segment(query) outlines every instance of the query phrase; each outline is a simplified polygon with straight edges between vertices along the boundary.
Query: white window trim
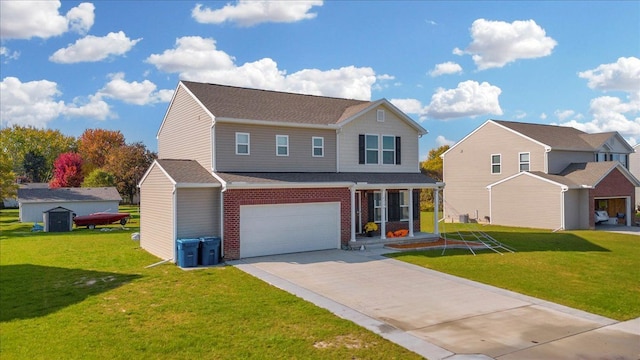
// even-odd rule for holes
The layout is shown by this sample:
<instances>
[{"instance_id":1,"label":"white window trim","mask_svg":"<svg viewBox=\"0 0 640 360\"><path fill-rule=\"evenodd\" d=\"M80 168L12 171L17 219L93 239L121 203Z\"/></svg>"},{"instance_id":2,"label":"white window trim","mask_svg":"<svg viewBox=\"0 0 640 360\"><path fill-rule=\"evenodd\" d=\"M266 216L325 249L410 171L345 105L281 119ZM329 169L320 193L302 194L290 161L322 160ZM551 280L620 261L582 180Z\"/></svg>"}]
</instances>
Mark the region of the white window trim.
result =
<instances>
[{"instance_id":1,"label":"white window trim","mask_svg":"<svg viewBox=\"0 0 640 360\"><path fill-rule=\"evenodd\" d=\"M530 152L519 152L518 155L518 157L519 171L530 171L531 167L531 156ZM523 154L528 154L528 156L529 160L527 162L523 162L521 159L521 155ZM521 170L522 166L522 165L527 164L529 169L527 170Z\"/></svg>"},{"instance_id":2,"label":"white window trim","mask_svg":"<svg viewBox=\"0 0 640 360\"><path fill-rule=\"evenodd\" d=\"M380 136L380 142L379 140L380 148L380 161L382 165L396 165L396 136L394 135L384 134ZM384 147L384 137L389 137L393 138L393 148L390 150L385 150ZM384 152L393 152L393 162L389 164L385 164L384 161Z\"/></svg>"},{"instance_id":3,"label":"white window trim","mask_svg":"<svg viewBox=\"0 0 640 360\"><path fill-rule=\"evenodd\" d=\"M490 159L491 164L490 173L493 175L497 175L501 174L502 166L502 159L501 154L491 154ZM494 172L493 169L494 165L498 165L500 170L499 172ZM498 163L494 163L493 161L493 157L495 156L499 156L499 161Z\"/></svg>"},{"instance_id":4,"label":"white window trim","mask_svg":"<svg viewBox=\"0 0 640 360\"><path fill-rule=\"evenodd\" d=\"M324 137L312 137L312 157L324 157ZM321 149L322 154L320 155L316 155L315 152L316 149ZM321 145L320 146L316 146L315 144L315 140L319 140L321 141Z\"/></svg>"},{"instance_id":5,"label":"white window trim","mask_svg":"<svg viewBox=\"0 0 640 360\"><path fill-rule=\"evenodd\" d=\"M289 156L289 136L287 135L276 135L276 156L286 157ZM278 140L281 138L285 138L286 140L286 154L279 154L278 148L279 149L280 147L284 147L285 145L279 145Z\"/></svg>"},{"instance_id":6,"label":"white window trim","mask_svg":"<svg viewBox=\"0 0 640 360\"><path fill-rule=\"evenodd\" d=\"M380 191L374 191L374 222L379 224L380 222L381 224L383 216L382 210L380 212L380 219L376 219L376 209L382 209L383 209L382 192ZM376 206L375 197L377 195L379 195L380 199L379 206ZM384 209L385 211L387 210L385 209Z\"/></svg>"},{"instance_id":7,"label":"white window trim","mask_svg":"<svg viewBox=\"0 0 640 360\"><path fill-rule=\"evenodd\" d=\"M235 143L236 141L235 148L235 154L238 155L250 155L250 133L239 132L235 132ZM247 137L247 143L239 143L238 140L238 135L246 135ZM242 153L238 152L238 146L240 145L246 145L247 147L247 151L246 153Z\"/></svg>"},{"instance_id":8,"label":"white window trim","mask_svg":"<svg viewBox=\"0 0 640 360\"><path fill-rule=\"evenodd\" d=\"M401 190L399 191L400 195L400 205L399 203L400 208L400 212L401 216L400 221L409 221L409 216L410 218L412 214L410 213L411 208L409 203L411 202L411 201L408 190ZM407 213L408 217L406 218L402 217L403 215L403 208L407 208ZM402 204L403 199L405 194L407 199L408 204Z\"/></svg>"},{"instance_id":9,"label":"white window trim","mask_svg":"<svg viewBox=\"0 0 640 360\"><path fill-rule=\"evenodd\" d=\"M379 165L381 160L381 142L380 144L381 139L381 135L379 134L365 134L365 165ZM375 151L377 151L377 161L374 163L368 162L368 151L372 151L375 149L373 148L368 148L367 145L367 137L370 136L376 136L377 138L377 142L376 146Z\"/></svg>"},{"instance_id":10,"label":"white window trim","mask_svg":"<svg viewBox=\"0 0 640 360\"><path fill-rule=\"evenodd\" d=\"M385 110L383 109L378 109L376 114L377 116L377 122L384 122L385 120Z\"/></svg>"}]
</instances>

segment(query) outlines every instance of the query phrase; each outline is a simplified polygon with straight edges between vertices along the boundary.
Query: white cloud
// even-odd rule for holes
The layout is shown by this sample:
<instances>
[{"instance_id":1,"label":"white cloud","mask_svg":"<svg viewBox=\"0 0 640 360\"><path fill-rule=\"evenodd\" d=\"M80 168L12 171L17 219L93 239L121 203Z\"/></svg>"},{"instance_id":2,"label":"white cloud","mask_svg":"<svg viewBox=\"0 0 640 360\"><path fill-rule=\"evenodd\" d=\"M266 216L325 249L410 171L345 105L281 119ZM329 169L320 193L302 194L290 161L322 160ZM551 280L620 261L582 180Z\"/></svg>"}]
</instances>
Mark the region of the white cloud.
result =
<instances>
[{"instance_id":1,"label":"white cloud","mask_svg":"<svg viewBox=\"0 0 640 360\"><path fill-rule=\"evenodd\" d=\"M430 77L435 77L443 75L461 73L463 69L460 65L454 62L448 61L450 62L440 63L442 64L437 64L434 69L429 72Z\"/></svg>"},{"instance_id":2,"label":"white cloud","mask_svg":"<svg viewBox=\"0 0 640 360\"><path fill-rule=\"evenodd\" d=\"M89 101L83 103L77 102L66 104L62 101L56 100L61 94L55 82L45 80L22 82L16 77L5 77L0 84L0 117L4 124L11 125L33 126L43 128L51 121L60 116L77 116L88 117L103 120L110 116L109 106L97 97L90 97Z\"/></svg>"},{"instance_id":3,"label":"white cloud","mask_svg":"<svg viewBox=\"0 0 640 360\"><path fill-rule=\"evenodd\" d=\"M539 118L543 120L546 120L548 116L547 115L547 114L543 112L543 113L540 114Z\"/></svg>"},{"instance_id":4,"label":"white cloud","mask_svg":"<svg viewBox=\"0 0 640 360\"><path fill-rule=\"evenodd\" d=\"M65 48L57 50L48 60L58 63L63 63L94 62L103 60L112 55L122 55L132 49L134 45L142 39L130 40L122 30L116 33L112 32L103 37L87 36L78 40L73 44Z\"/></svg>"},{"instance_id":5,"label":"white cloud","mask_svg":"<svg viewBox=\"0 0 640 360\"><path fill-rule=\"evenodd\" d=\"M447 139L444 136L440 135L438 136L437 136L435 140L436 144L439 147L446 145L447 145L451 146L455 144L455 141Z\"/></svg>"},{"instance_id":6,"label":"white cloud","mask_svg":"<svg viewBox=\"0 0 640 360\"><path fill-rule=\"evenodd\" d=\"M575 112L576 111L570 110L557 110L553 112L555 113L554 114L560 121L564 121L573 116L574 116Z\"/></svg>"},{"instance_id":7,"label":"white cloud","mask_svg":"<svg viewBox=\"0 0 640 360\"><path fill-rule=\"evenodd\" d=\"M499 21L490 21L483 19L478 19L473 22L470 32L473 40L464 51L456 48L452 52L457 55L470 54L479 70L483 70L496 67L502 67L519 59L528 59L549 56L557 43L553 38L546 36L546 31L533 20L517 21L510 23Z\"/></svg>"},{"instance_id":8,"label":"white cloud","mask_svg":"<svg viewBox=\"0 0 640 360\"><path fill-rule=\"evenodd\" d=\"M157 86L149 80L145 80L141 82L128 82L124 80L124 73L110 74L111 80L98 92L98 96L117 99L127 103L138 105L142 105L161 102L166 102L170 100L174 90L164 90L156 91Z\"/></svg>"},{"instance_id":9,"label":"white cloud","mask_svg":"<svg viewBox=\"0 0 640 360\"><path fill-rule=\"evenodd\" d=\"M457 88L447 90L440 88L432 96L430 104L425 107L424 115L437 119L448 119L466 117L474 117L480 115L487 114L502 115L503 112L499 104L498 98L501 93L501 89L486 82L480 83L469 80L458 84Z\"/></svg>"},{"instance_id":10,"label":"white cloud","mask_svg":"<svg viewBox=\"0 0 640 360\"><path fill-rule=\"evenodd\" d=\"M527 117L527 113L523 111L519 110L517 111L516 111L513 117L517 120L520 120Z\"/></svg>"},{"instance_id":11,"label":"white cloud","mask_svg":"<svg viewBox=\"0 0 640 360\"><path fill-rule=\"evenodd\" d=\"M6 58L5 63L9 62L9 60L16 60L20 57L20 52L16 51L12 51L8 48L4 46L0 47L0 57L2 57Z\"/></svg>"},{"instance_id":12,"label":"white cloud","mask_svg":"<svg viewBox=\"0 0 640 360\"><path fill-rule=\"evenodd\" d=\"M201 4L197 4L192 11L192 16L198 23L205 23L220 24L226 22L235 22L240 26L247 27L267 22L284 23L288 23L315 18L318 14L309 12L313 6L322 6L324 1L304 1L300 0L292 1L269 1L241 0L233 4L227 4L223 8L213 10L209 8L205 7Z\"/></svg>"},{"instance_id":13,"label":"white cloud","mask_svg":"<svg viewBox=\"0 0 640 360\"><path fill-rule=\"evenodd\" d=\"M629 58L620 57L616 63L603 64L594 69L578 73L579 78L587 79L589 88L601 90L605 91L610 90L615 90L631 92L632 91L640 91L640 59L636 57L627 57Z\"/></svg>"},{"instance_id":14,"label":"white cloud","mask_svg":"<svg viewBox=\"0 0 640 360\"><path fill-rule=\"evenodd\" d=\"M95 6L90 3L82 3L68 11L66 15L59 14L59 9L61 5L61 1L0 1L0 37L4 39L14 38L15 39L29 39L33 37L47 38L60 35L70 30L83 34L87 32L93 25L95 16L94 14Z\"/></svg>"},{"instance_id":15,"label":"white cloud","mask_svg":"<svg viewBox=\"0 0 640 360\"><path fill-rule=\"evenodd\" d=\"M419 100L415 99L391 99L390 102L395 106L405 113L410 114L420 114L424 112L424 108L422 104Z\"/></svg>"},{"instance_id":16,"label":"white cloud","mask_svg":"<svg viewBox=\"0 0 640 360\"><path fill-rule=\"evenodd\" d=\"M358 68L353 66L327 70L305 69L289 74L284 70L279 70L276 62L269 58L265 58L238 66L234 63L235 58L220 50L216 49L215 40L195 36L176 39L176 48L166 50L161 54L153 54L147 58L147 62L155 65L158 70L171 73L178 73L181 79L230 85L309 94L369 100L371 96L371 89L376 80L375 72L369 67Z\"/></svg>"}]
</instances>

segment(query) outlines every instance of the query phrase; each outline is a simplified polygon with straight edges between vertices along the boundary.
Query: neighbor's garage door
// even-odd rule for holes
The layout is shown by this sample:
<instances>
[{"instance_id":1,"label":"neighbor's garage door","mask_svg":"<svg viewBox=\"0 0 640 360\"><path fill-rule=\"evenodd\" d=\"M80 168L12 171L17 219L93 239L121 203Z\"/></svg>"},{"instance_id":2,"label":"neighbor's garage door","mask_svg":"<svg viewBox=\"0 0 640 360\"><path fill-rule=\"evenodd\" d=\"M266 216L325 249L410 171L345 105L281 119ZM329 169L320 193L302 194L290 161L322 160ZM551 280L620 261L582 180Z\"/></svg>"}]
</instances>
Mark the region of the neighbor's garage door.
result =
<instances>
[{"instance_id":1,"label":"neighbor's garage door","mask_svg":"<svg viewBox=\"0 0 640 360\"><path fill-rule=\"evenodd\" d=\"M340 202L326 202L324 203L288 204L268 205L245 205L240 207L240 258L277 254L339 248L340 242Z\"/></svg>"}]
</instances>

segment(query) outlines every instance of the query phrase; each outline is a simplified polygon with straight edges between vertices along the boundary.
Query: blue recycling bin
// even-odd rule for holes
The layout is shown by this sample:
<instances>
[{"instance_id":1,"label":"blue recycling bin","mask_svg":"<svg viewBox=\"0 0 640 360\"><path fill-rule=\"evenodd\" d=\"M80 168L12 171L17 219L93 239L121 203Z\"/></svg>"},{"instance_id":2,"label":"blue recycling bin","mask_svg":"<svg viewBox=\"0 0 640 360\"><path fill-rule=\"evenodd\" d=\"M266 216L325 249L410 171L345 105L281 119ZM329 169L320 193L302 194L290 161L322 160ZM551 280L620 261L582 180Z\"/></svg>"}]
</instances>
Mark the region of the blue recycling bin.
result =
<instances>
[{"instance_id":1,"label":"blue recycling bin","mask_svg":"<svg viewBox=\"0 0 640 360\"><path fill-rule=\"evenodd\" d=\"M218 237L204 237L200 239L200 264L204 266L210 265L214 265L218 264L220 256L221 239Z\"/></svg>"},{"instance_id":2,"label":"blue recycling bin","mask_svg":"<svg viewBox=\"0 0 640 360\"><path fill-rule=\"evenodd\" d=\"M200 240L198 239L178 239L177 242L178 266L185 268L186 267L196 267L198 264L198 251Z\"/></svg>"}]
</instances>

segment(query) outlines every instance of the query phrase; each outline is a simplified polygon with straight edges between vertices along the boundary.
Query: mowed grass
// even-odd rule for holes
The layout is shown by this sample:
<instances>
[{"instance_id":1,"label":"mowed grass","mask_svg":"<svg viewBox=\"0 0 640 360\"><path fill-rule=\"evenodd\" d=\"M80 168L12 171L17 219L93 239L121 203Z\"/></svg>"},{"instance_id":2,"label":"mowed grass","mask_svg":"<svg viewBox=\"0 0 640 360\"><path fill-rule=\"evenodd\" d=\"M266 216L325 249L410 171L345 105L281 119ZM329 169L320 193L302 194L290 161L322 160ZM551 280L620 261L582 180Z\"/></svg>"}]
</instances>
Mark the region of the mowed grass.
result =
<instances>
[{"instance_id":1,"label":"mowed grass","mask_svg":"<svg viewBox=\"0 0 640 360\"><path fill-rule=\"evenodd\" d=\"M138 242L131 240L131 233L138 231L139 221L136 208L128 208L135 216L124 230L118 225L109 226L111 231L76 229L71 233L30 233L31 224L17 223L17 210L0 210L0 352L2 359L330 359L411 359L420 357L352 323L250 276L231 266L184 271L171 264L144 268L160 260L139 248Z\"/></svg>"},{"instance_id":2,"label":"mowed grass","mask_svg":"<svg viewBox=\"0 0 640 360\"><path fill-rule=\"evenodd\" d=\"M391 254L393 258L428 268L503 288L619 320L627 320L640 317L640 236L598 231L573 231L553 232L543 230L469 224L440 224L440 231L452 233L457 230L464 231L484 231L499 241L516 249L516 253L497 254L489 250L481 251L474 257L468 249L448 249L442 257L442 250L436 250ZM432 213L424 213L425 223L432 217Z\"/></svg>"}]
</instances>

